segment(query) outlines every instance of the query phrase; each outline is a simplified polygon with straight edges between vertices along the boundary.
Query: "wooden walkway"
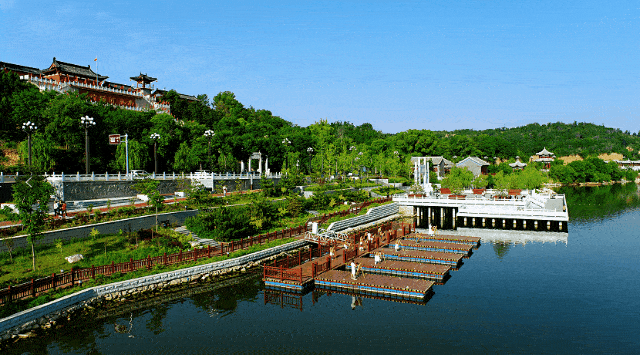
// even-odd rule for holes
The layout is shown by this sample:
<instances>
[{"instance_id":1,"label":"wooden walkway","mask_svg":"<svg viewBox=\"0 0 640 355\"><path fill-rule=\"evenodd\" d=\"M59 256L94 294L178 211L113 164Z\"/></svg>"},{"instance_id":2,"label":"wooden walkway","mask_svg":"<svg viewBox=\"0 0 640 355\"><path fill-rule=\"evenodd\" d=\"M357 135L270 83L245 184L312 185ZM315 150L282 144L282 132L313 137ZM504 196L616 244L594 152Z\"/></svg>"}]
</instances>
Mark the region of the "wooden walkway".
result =
<instances>
[{"instance_id":1,"label":"wooden walkway","mask_svg":"<svg viewBox=\"0 0 640 355\"><path fill-rule=\"evenodd\" d=\"M435 282L424 280L373 274L365 274L360 276L354 280L351 276L351 272L338 270L330 270L316 277L315 282L316 287L328 290L342 290L357 293L385 295L392 297L422 299L433 286Z\"/></svg>"},{"instance_id":2,"label":"wooden walkway","mask_svg":"<svg viewBox=\"0 0 640 355\"><path fill-rule=\"evenodd\" d=\"M474 246L467 244L455 243L451 243L433 240L417 239L405 239L400 241L402 249L427 251L431 251L462 254L464 256L469 256ZM388 246L390 247L394 247L394 243Z\"/></svg>"},{"instance_id":3,"label":"wooden walkway","mask_svg":"<svg viewBox=\"0 0 640 355\"><path fill-rule=\"evenodd\" d=\"M459 254L439 252L435 252L414 250L402 250L397 251L392 248L380 248L375 250L382 253L383 257L387 259L394 260L425 263L449 265L455 268L460 267L463 255Z\"/></svg>"},{"instance_id":4,"label":"wooden walkway","mask_svg":"<svg viewBox=\"0 0 640 355\"><path fill-rule=\"evenodd\" d=\"M466 236L448 235L438 233L438 235L432 235L421 233L412 233L405 236L404 239L411 240L426 240L439 241L451 243L457 243L468 244L473 245L475 249L480 246L480 242L481 238L479 237Z\"/></svg>"},{"instance_id":5,"label":"wooden walkway","mask_svg":"<svg viewBox=\"0 0 640 355\"><path fill-rule=\"evenodd\" d=\"M354 260L355 263L360 265L361 270L366 273L374 273L405 277L410 276L408 277L424 278L433 280L442 281L450 274L451 267L447 265L441 265L391 260L384 260L376 264L373 258L369 257L359 257ZM347 270L351 270L350 265L347 265Z\"/></svg>"},{"instance_id":6,"label":"wooden walkway","mask_svg":"<svg viewBox=\"0 0 640 355\"><path fill-rule=\"evenodd\" d=\"M267 287L282 290L301 292L314 288L335 292L356 293L390 298L419 300L424 301L428 294L433 294L432 287L435 283L442 284L450 277L450 270L456 270L462 263L462 258L471 254L472 249L479 245L480 238L453 236L431 236L413 233L404 226L403 229L388 230L376 236L372 242L365 239L369 233L358 232L351 236L350 248L346 249L342 246L334 246L334 256L329 256L329 247L318 245L314 252L309 251L308 255L313 257L298 258L300 265L288 269L265 266L264 282ZM359 266L356 278L352 278L351 269L352 262ZM384 260L376 264L373 255L379 252ZM394 239L401 243L400 250L396 251ZM290 302L282 298L281 304Z\"/></svg>"}]
</instances>

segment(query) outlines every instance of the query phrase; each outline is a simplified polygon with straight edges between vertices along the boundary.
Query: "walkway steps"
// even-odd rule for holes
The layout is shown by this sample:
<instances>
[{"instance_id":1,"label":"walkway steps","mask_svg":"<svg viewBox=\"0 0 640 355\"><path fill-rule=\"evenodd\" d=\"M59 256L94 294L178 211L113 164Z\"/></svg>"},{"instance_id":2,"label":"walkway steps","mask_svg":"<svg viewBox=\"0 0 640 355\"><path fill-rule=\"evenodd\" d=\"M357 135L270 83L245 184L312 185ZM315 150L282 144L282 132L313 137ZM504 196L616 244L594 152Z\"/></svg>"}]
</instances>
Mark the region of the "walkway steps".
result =
<instances>
[{"instance_id":1,"label":"walkway steps","mask_svg":"<svg viewBox=\"0 0 640 355\"><path fill-rule=\"evenodd\" d=\"M390 260L437 264L449 265L456 269L460 266L463 255L451 253L436 252L413 250L402 250L396 251L391 248L381 248L374 250L382 253L383 258Z\"/></svg>"},{"instance_id":2,"label":"walkway steps","mask_svg":"<svg viewBox=\"0 0 640 355\"><path fill-rule=\"evenodd\" d=\"M438 241L416 239L418 240L404 240L400 241L402 249L414 250L431 251L462 254L463 256L468 257L472 251L473 247L472 245L456 243L450 243ZM394 247L394 244L392 244L387 247Z\"/></svg>"},{"instance_id":3,"label":"walkway steps","mask_svg":"<svg viewBox=\"0 0 640 355\"><path fill-rule=\"evenodd\" d=\"M414 299L424 299L427 293L435 285L433 281L408 278L400 278L391 276L371 274L359 276L356 280L352 280L350 272L337 270L330 270L316 277L315 284L316 287L327 290L334 290L377 295L384 295L391 297Z\"/></svg>"},{"instance_id":4,"label":"walkway steps","mask_svg":"<svg viewBox=\"0 0 640 355\"><path fill-rule=\"evenodd\" d=\"M376 265L373 258L364 257L354 259L356 264L361 264L361 269L364 273L381 274L403 277L411 277L434 280L441 282L449 275L451 267L447 265L440 265L402 261L392 260L384 260ZM346 264L347 270L351 270L350 264Z\"/></svg>"},{"instance_id":5,"label":"walkway steps","mask_svg":"<svg viewBox=\"0 0 640 355\"><path fill-rule=\"evenodd\" d=\"M445 242L450 243L456 243L467 244L471 245L475 248L479 247L481 238L479 237L448 235L439 234L437 235L432 235L421 233L412 233L405 236L404 239L413 240L428 240Z\"/></svg>"}]
</instances>

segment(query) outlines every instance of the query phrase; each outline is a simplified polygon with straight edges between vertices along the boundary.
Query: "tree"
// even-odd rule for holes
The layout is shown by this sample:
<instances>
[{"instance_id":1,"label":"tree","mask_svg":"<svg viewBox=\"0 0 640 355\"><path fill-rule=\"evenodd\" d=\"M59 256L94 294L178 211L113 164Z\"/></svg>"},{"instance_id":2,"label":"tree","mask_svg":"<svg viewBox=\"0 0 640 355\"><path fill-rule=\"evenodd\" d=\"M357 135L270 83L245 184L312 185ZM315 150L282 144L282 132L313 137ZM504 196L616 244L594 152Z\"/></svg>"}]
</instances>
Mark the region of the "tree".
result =
<instances>
[{"instance_id":1,"label":"tree","mask_svg":"<svg viewBox=\"0 0 640 355\"><path fill-rule=\"evenodd\" d=\"M159 182L160 181L148 178L144 178L134 185L134 189L139 192L146 195L148 199L146 204L153 206L155 209L155 217L156 233L158 229L158 211L164 201L164 197L160 193L158 189Z\"/></svg>"},{"instance_id":2,"label":"tree","mask_svg":"<svg viewBox=\"0 0 640 355\"><path fill-rule=\"evenodd\" d=\"M456 167L454 166L451 170L450 174L442 180L441 184L445 188L449 188L453 194L459 194L465 188L471 185L472 180L473 181L474 177L472 172L465 168Z\"/></svg>"},{"instance_id":3,"label":"tree","mask_svg":"<svg viewBox=\"0 0 640 355\"><path fill-rule=\"evenodd\" d=\"M37 175L30 175L32 176L19 177L13 188L13 198L18 213L13 212L10 208L6 207L1 212L13 221L20 221L28 235L27 239L31 246L33 271L35 271L35 250L34 246L36 241L42 238L49 210L47 203L55 189L46 181L44 177Z\"/></svg>"}]
</instances>

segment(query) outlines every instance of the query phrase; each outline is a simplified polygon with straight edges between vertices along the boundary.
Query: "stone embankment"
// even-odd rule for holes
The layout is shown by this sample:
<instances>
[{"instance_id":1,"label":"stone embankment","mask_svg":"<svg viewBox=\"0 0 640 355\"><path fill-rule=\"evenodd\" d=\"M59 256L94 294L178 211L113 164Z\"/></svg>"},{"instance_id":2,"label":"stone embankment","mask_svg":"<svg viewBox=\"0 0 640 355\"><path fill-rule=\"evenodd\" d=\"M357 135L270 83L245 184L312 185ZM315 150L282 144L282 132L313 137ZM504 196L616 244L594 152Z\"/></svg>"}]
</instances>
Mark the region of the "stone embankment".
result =
<instances>
[{"instance_id":1,"label":"stone embankment","mask_svg":"<svg viewBox=\"0 0 640 355\"><path fill-rule=\"evenodd\" d=\"M223 276L242 272L276 258L284 253L305 247L309 242L301 240L231 259L167 272L100 286L89 288L36 307L15 314L0 320L0 343L35 336L36 332L58 326L61 320L71 320L74 313L84 308L90 308L104 301L121 300L140 294L157 291L185 284L211 281Z\"/></svg>"}]
</instances>

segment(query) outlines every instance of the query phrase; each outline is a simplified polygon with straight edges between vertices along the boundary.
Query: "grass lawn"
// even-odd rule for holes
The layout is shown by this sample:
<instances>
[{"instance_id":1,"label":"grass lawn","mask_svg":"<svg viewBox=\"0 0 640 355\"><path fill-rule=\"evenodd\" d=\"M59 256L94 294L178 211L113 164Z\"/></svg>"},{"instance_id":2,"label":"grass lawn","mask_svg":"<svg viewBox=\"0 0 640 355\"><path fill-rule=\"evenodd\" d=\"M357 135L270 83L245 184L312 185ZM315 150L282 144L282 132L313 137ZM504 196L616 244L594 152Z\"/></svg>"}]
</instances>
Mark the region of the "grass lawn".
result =
<instances>
[{"instance_id":1,"label":"grass lawn","mask_svg":"<svg viewBox=\"0 0 640 355\"><path fill-rule=\"evenodd\" d=\"M116 273L109 277L98 275L95 280L88 280L83 282L82 286L77 286L72 288L55 290L35 298L15 300L1 307L0 308L0 318L6 317L17 312L43 304L81 290L99 285L127 280L190 267L235 258L255 252L295 241L294 237L285 239L277 240L261 245L255 245L249 248L233 252L228 256L219 256L200 259L196 262L191 261L180 264L166 266L160 265L154 267L150 270L140 270L124 274Z\"/></svg>"},{"instance_id":2,"label":"grass lawn","mask_svg":"<svg viewBox=\"0 0 640 355\"><path fill-rule=\"evenodd\" d=\"M8 284L15 285L28 281L32 278L36 279L58 273L62 270L68 271L72 266L81 268L109 264L113 261L116 263L144 258L148 256L157 256L166 253L175 253L187 247L190 237L177 233L169 229L160 229L160 236L149 240L150 235L146 232L123 233L115 235L97 235L93 238L88 238L65 243L60 241L56 244L36 247L36 270L32 271L32 260L30 248L21 249L14 253L13 261L11 261L9 253L0 253L0 288L5 288ZM85 259L70 265L64 258L75 254L82 254Z\"/></svg>"}]
</instances>

